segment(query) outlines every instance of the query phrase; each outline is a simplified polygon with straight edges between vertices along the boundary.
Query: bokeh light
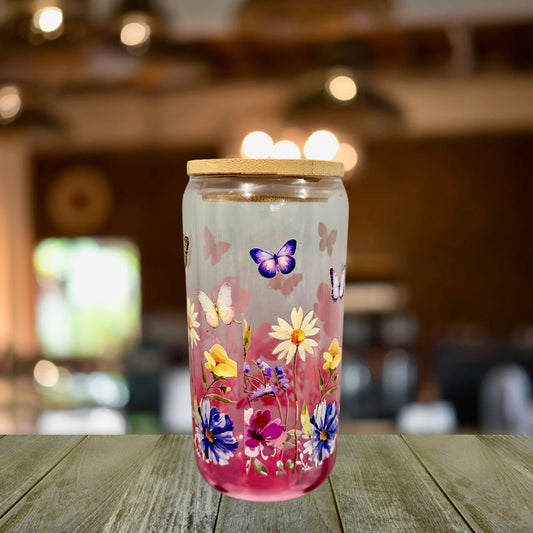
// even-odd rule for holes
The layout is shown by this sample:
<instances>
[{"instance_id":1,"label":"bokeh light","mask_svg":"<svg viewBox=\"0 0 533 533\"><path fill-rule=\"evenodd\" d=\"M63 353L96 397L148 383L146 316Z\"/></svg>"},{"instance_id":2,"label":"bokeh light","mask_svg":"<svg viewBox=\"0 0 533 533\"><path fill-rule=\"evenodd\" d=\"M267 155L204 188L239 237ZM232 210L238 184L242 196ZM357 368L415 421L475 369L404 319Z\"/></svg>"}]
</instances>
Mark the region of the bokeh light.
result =
<instances>
[{"instance_id":1,"label":"bokeh light","mask_svg":"<svg viewBox=\"0 0 533 533\"><path fill-rule=\"evenodd\" d=\"M356 149L351 145L347 143L340 143L338 150L334 158L335 161L343 162L345 172L349 172L356 167L359 161L359 155Z\"/></svg>"},{"instance_id":2,"label":"bokeh light","mask_svg":"<svg viewBox=\"0 0 533 533\"><path fill-rule=\"evenodd\" d=\"M53 362L46 360L41 360L36 363L33 371L33 375L35 380L40 386L45 387L54 387L58 383L59 377L59 371L57 366Z\"/></svg>"},{"instance_id":3,"label":"bokeh light","mask_svg":"<svg viewBox=\"0 0 533 533\"><path fill-rule=\"evenodd\" d=\"M354 80L350 76L344 75L338 75L328 79L326 86L327 90L332 97L337 100L343 102L348 102L354 99L357 93L357 86Z\"/></svg>"},{"instance_id":4,"label":"bokeh light","mask_svg":"<svg viewBox=\"0 0 533 533\"><path fill-rule=\"evenodd\" d=\"M336 154L339 148L339 143L335 135L331 132L327 130L318 130L311 134L304 145L304 154L307 159L328 160L332 160Z\"/></svg>"},{"instance_id":5,"label":"bokeh light","mask_svg":"<svg viewBox=\"0 0 533 533\"><path fill-rule=\"evenodd\" d=\"M272 150L274 144L272 138L266 132L260 131L254 131L246 135L242 142L241 153L243 157L252 158L270 158Z\"/></svg>"},{"instance_id":6,"label":"bokeh light","mask_svg":"<svg viewBox=\"0 0 533 533\"><path fill-rule=\"evenodd\" d=\"M48 6L40 9L36 10L33 16L33 24L36 29L44 33L53 33L60 29L63 23L63 12L59 7Z\"/></svg>"},{"instance_id":7,"label":"bokeh light","mask_svg":"<svg viewBox=\"0 0 533 533\"><path fill-rule=\"evenodd\" d=\"M299 148L296 143L289 140L281 140L274 144L272 148L271 155L272 158L281 159L301 159L301 153Z\"/></svg>"},{"instance_id":8,"label":"bokeh light","mask_svg":"<svg viewBox=\"0 0 533 533\"><path fill-rule=\"evenodd\" d=\"M19 90L16 86L10 85L6 85L0 88L0 123L9 123L16 119L20 113L22 108L22 102Z\"/></svg>"},{"instance_id":9,"label":"bokeh light","mask_svg":"<svg viewBox=\"0 0 533 533\"><path fill-rule=\"evenodd\" d=\"M140 15L132 15L125 18L122 29L121 28L120 39L125 46L132 47L138 47L146 44L149 42L151 35L151 29L145 18Z\"/></svg>"}]
</instances>

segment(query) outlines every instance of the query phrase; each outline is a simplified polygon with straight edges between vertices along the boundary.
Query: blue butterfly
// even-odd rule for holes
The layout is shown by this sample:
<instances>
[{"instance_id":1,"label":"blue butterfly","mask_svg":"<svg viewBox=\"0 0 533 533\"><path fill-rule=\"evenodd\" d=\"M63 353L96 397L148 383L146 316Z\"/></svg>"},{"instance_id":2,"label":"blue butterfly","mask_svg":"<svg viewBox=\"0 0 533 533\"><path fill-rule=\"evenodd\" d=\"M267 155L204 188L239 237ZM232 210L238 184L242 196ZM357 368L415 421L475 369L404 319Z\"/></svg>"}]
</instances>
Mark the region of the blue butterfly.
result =
<instances>
[{"instance_id":1,"label":"blue butterfly","mask_svg":"<svg viewBox=\"0 0 533 533\"><path fill-rule=\"evenodd\" d=\"M294 270L296 263L295 259L292 257L296 250L296 239L291 239L282 246L276 254L257 248L250 249L250 255L255 263L259 264L258 270L261 275L266 278L273 278L278 270L282 274L288 274Z\"/></svg>"}]
</instances>

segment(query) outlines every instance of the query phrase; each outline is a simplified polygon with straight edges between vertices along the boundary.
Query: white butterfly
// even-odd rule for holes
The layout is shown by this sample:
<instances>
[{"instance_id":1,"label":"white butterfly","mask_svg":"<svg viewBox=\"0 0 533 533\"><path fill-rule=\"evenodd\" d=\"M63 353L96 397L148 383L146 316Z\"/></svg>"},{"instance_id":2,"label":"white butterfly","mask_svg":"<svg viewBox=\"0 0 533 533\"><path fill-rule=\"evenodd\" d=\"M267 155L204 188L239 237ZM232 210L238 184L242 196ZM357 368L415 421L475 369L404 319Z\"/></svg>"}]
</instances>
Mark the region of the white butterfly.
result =
<instances>
[{"instance_id":1,"label":"white butterfly","mask_svg":"<svg viewBox=\"0 0 533 533\"><path fill-rule=\"evenodd\" d=\"M217 302L215 305L205 292L201 291L198 292L198 298L205 315L207 323L213 328L217 328L219 324L219 317L224 324L228 325L232 323L235 313L232 303L231 292L231 287L228 282L224 282L219 289L217 297Z\"/></svg>"},{"instance_id":2,"label":"white butterfly","mask_svg":"<svg viewBox=\"0 0 533 533\"><path fill-rule=\"evenodd\" d=\"M337 274L334 268L330 268L331 292L331 298L335 303L339 298L343 299L344 295L345 285L346 269L346 265L343 265L340 277Z\"/></svg>"}]
</instances>

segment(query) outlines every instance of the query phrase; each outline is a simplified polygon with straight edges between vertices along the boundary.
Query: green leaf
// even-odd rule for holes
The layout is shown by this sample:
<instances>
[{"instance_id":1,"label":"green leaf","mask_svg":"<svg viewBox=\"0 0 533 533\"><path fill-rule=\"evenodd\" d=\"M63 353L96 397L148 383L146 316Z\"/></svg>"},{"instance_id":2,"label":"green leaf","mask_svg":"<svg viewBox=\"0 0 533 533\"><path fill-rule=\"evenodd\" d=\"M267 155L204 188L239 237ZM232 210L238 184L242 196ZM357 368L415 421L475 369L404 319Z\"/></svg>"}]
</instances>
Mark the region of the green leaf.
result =
<instances>
[{"instance_id":1,"label":"green leaf","mask_svg":"<svg viewBox=\"0 0 533 533\"><path fill-rule=\"evenodd\" d=\"M246 330L244 335L243 342L244 350L246 351L248 348L250 344L251 331L251 327L249 325Z\"/></svg>"},{"instance_id":2,"label":"green leaf","mask_svg":"<svg viewBox=\"0 0 533 533\"><path fill-rule=\"evenodd\" d=\"M193 414L195 421L199 426L201 422L200 417L198 411L198 403L197 399L196 390L194 390L193 395Z\"/></svg>"},{"instance_id":3,"label":"green leaf","mask_svg":"<svg viewBox=\"0 0 533 533\"><path fill-rule=\"evenodd\" d=\"M321 369L318 369L319 377L320 391L322 391L324 383L322 374L320 370Z\"/></svg>"},{"instance_id":4,"label":"green leaf","mask_svg":"<svg viewBox=\"0 0 533 533\"><path fill-rule=\"evenodd\" d=\"M227 403L237 403L234 401L216 394L209 394L206 396L222 402Z\"/></svg>"},{"instance_id":5,"label":"green leaf","mask_svg":"<svg viewBox=\"0 0 533 533\"><path fill-rule=\"evenodd\" d=\"M206 384L206 379L205 374L203 368L202 369L202 380L204 387Z\"/></svg>"},{"instance_id":6,"label":"green leaf","mask_svg":"<svg viewBox=\"0 0 533 533\"><path fill-rule=\"evenodd\" d=\"M339 388L336 386L328 390L325 394L326 395L328 395L333 393Z\"/></svg>"},{"instance_id":7,"label":"green leaf","mask_svg":"<svg viewBox=\"0 0 533 533\"><path fill-rule=\"evenodd\" d=\"M254 470L259 474L264 475L264 476L268 475L268 470L264 464L256 458L254 458L253 461Z\"/></svg>"},{"instance_id":8,"label":"green leaf","mask_svg":"<svg viewBox=\"0 0 533 533\"><path fill-rule=\"evenodd\" d=\"M310 418L307 406L305 402L304 401L302 408L302 410L300 416L301 424L304 431L307 436L310 437L311 435L311 431Z\"/></svg>"},{"instance_id":9,"label":"green leaf","mask_svg":"<svg viewBox=\"0 0 533 533\"><path fill-rule=\"evenodd\" d=\"M302 431L296 429L292 429L287 432L287 441L293 441L294 443L294 440L299 438L303 433Z\"/></svg>"}]
</instances>

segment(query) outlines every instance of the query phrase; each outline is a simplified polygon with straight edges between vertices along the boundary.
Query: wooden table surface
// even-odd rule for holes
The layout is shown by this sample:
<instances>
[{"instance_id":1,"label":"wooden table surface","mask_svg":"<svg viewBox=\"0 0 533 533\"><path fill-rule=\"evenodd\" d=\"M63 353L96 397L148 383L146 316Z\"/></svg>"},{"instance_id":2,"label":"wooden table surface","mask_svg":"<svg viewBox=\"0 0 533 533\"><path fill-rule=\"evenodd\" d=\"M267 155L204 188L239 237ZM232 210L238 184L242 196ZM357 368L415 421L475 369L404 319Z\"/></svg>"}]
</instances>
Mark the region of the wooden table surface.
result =
<instances>
[{"instance_id":1,"label":"wooden table surface","mask_svg":"<svg viewBox=\"0 0 533 533\"><path fill-rule=\"evenodd\" d=\"M300 498L278 503L256 503L240 501L220 494L206 484L196 470L190 436L5 436L0 438L0 532L129 532L286 532L314 531L423 532L533 532L533 436L420 436L374 435L340 436L337 462L329 479L314 491Z\"/></svg>"}]
</instances>

